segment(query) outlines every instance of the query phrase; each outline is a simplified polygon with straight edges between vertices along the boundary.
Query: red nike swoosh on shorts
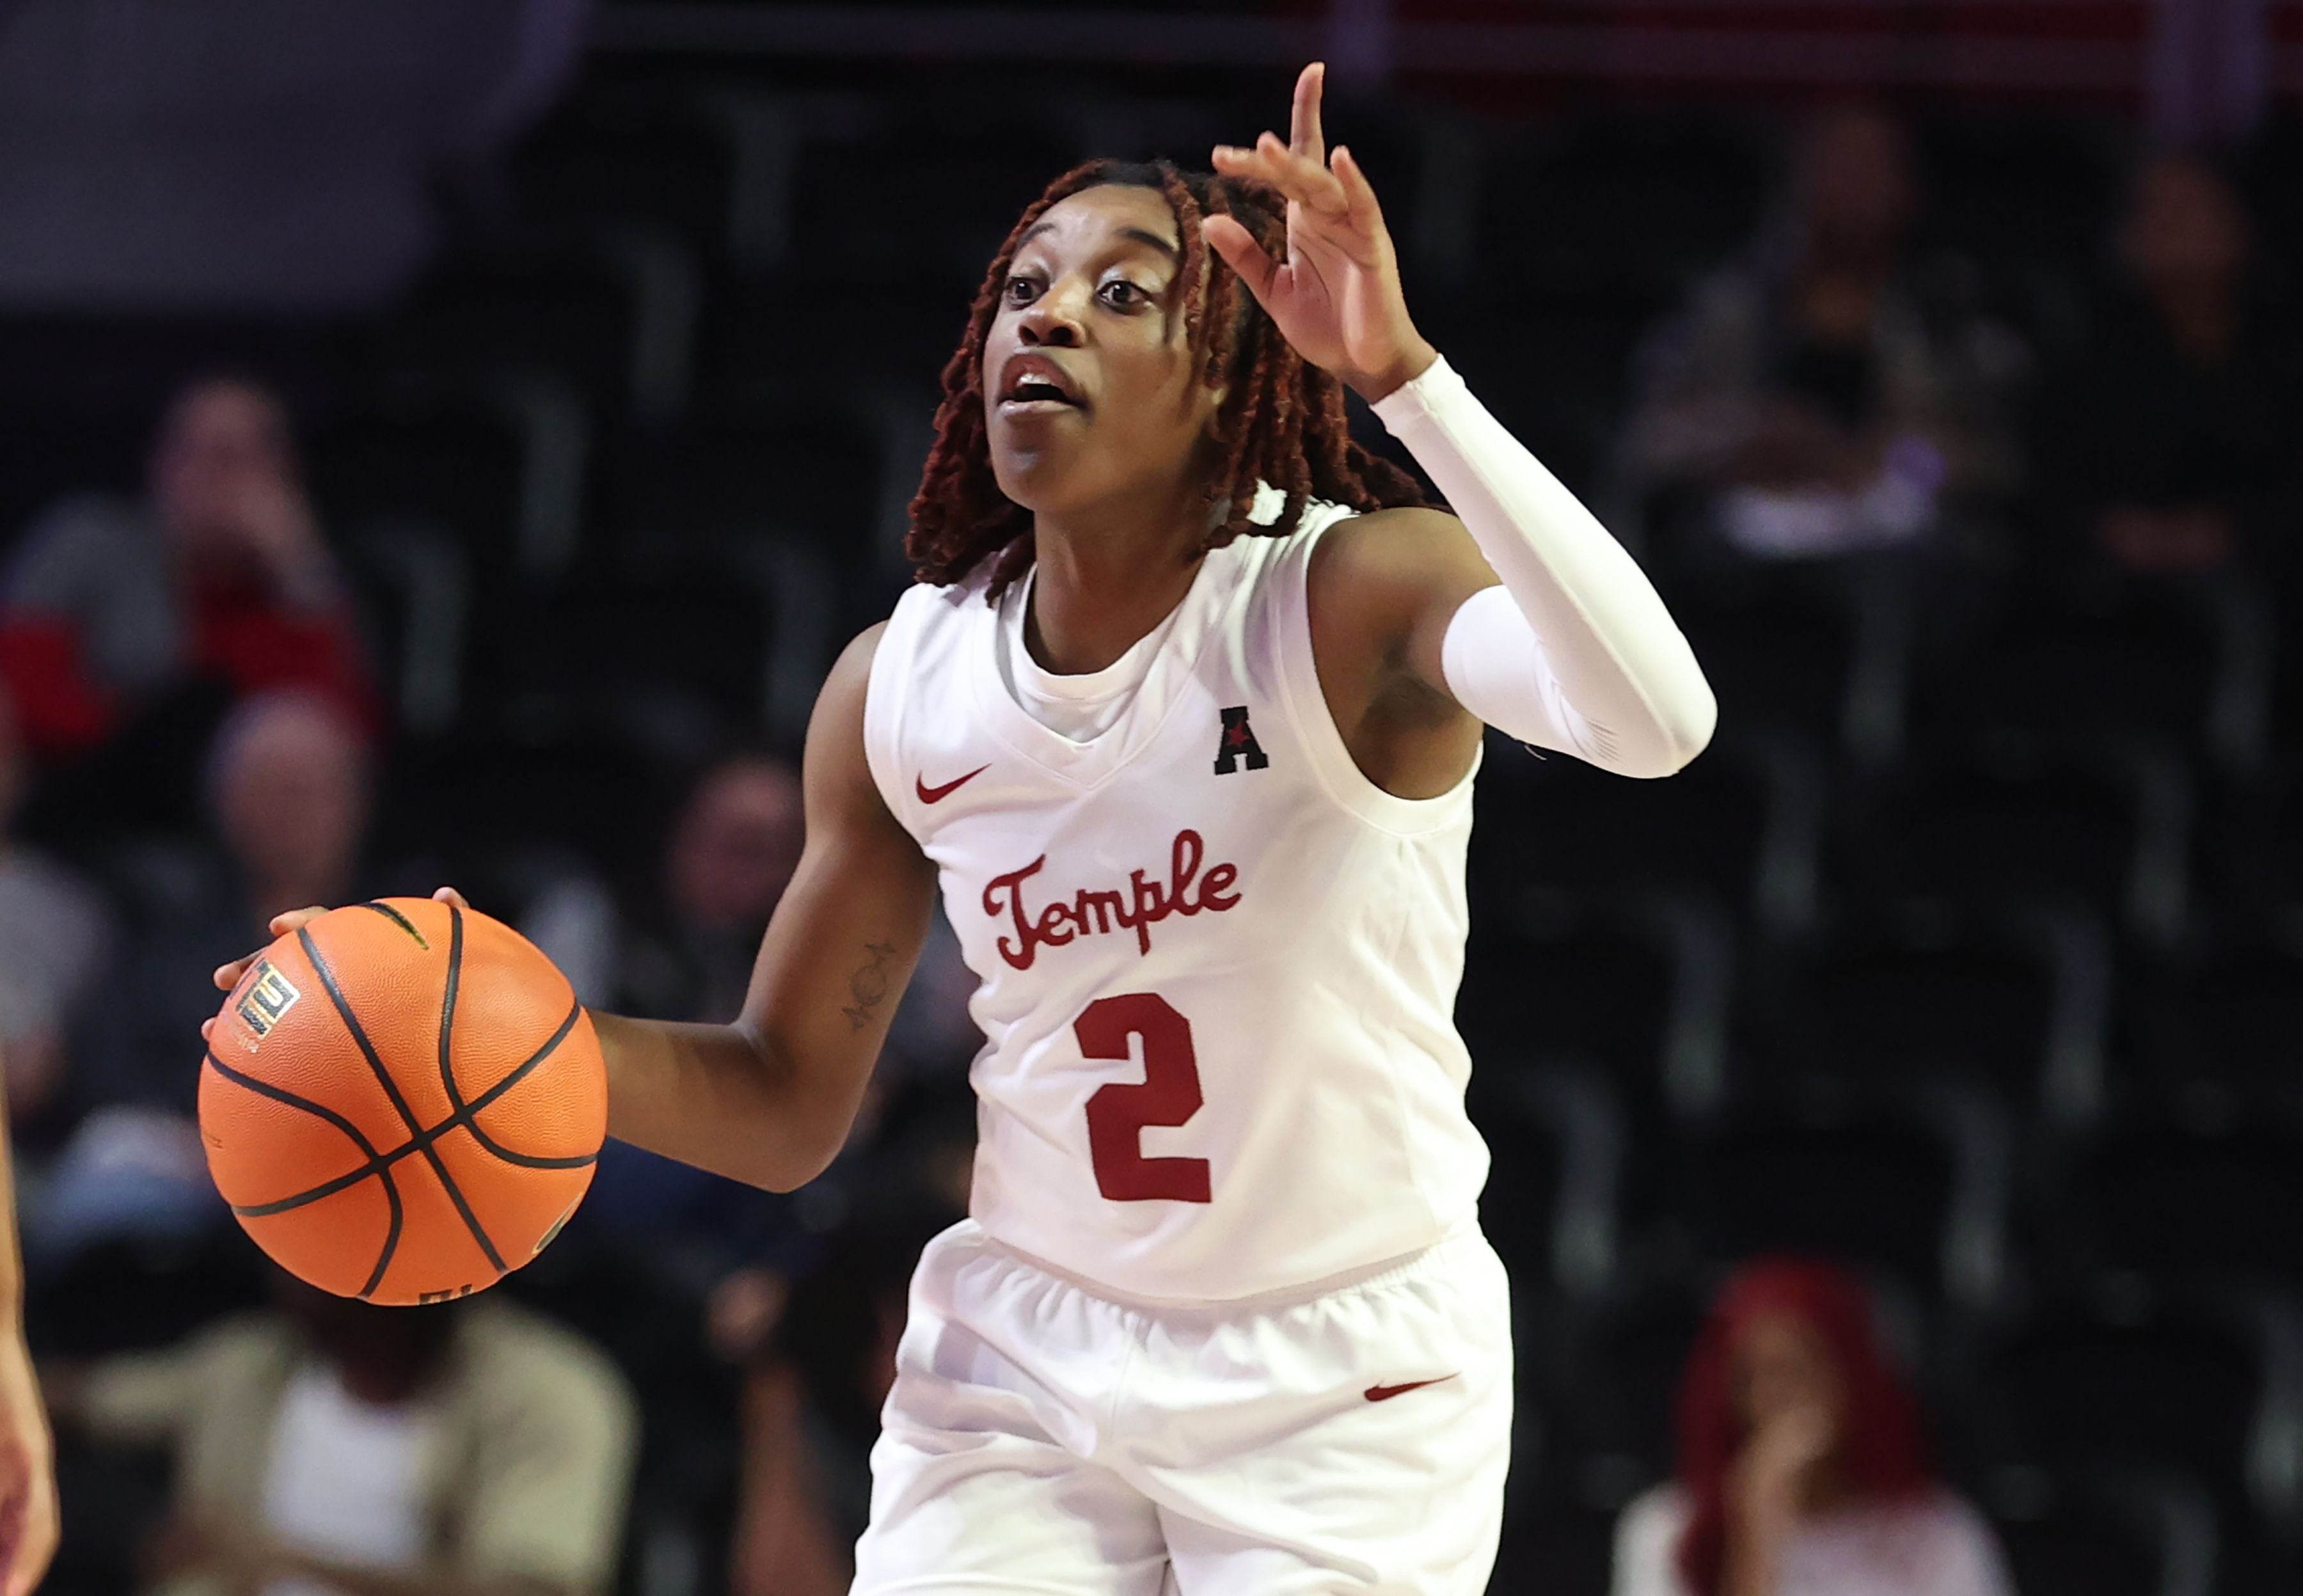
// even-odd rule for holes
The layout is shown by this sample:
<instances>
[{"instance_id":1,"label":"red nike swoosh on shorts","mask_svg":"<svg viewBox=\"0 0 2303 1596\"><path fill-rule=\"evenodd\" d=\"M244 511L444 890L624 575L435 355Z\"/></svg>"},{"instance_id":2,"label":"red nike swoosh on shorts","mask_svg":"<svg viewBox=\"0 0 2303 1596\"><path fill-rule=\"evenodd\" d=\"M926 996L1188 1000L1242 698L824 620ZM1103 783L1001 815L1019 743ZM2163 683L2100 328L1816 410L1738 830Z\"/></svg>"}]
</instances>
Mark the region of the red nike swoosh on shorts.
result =
<instances>
[{"instance_id":1,"label":"red nike swoosh on shorts","mask_svg":"<svg viewBox=\"0 0 2303 1596\"><path fill-rule=\"evenodd\" d=\"M988 768L986 764L946 783L932 788L925 783L924 774L915 776L915 786L917 796L923 804L932 805L940 801Z\"/></svg>"},{"instance_id":2,"label":"red nike swoosh on shorts","mask_svg":"<svg viewBox=\"0 0 2303 1596\"><path fill-rule=\"evenodd\" d=\"M1392 1385L1374 1385L1367 1388L1363 1394L1366 1400L1371 1403L1386 1401L1405 1393L1457 1378L1455 1374L1452 1374L1421 1381Z\"/></svg>"}]
</instances>

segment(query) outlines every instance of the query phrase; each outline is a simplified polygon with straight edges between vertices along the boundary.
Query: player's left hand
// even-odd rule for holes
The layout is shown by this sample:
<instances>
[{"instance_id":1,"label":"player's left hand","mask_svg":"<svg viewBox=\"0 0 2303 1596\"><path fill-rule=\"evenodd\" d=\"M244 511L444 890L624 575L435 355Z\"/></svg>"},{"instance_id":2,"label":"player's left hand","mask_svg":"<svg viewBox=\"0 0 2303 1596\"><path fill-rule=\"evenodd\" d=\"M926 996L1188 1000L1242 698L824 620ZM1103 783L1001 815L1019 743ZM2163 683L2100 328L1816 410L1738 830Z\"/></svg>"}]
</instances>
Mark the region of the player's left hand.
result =
<instances>
[{"instance_id":1,"label":"player's left hand","mask_svg":"<svg viewBox=\"0 0 2303 1596\"><path fill-rule=\"evenodd\" d=\"M1346 146L1327 150L1320 118L1325 65L1316 62L1304 68L1295 85L1290 141L1266 131L1253 148L1216 147L1212 159L1218 173L1269 183L1286 198L1287 259L1274 262L1243 224L1227 216L1210 216L1202 226L1207 241L1239 275L1297 352L1371 400L1386 395L1430 366L1437 350L1416 331L1405 307L1394 245L1371 188Z\"/></svg>"}]
</instances>

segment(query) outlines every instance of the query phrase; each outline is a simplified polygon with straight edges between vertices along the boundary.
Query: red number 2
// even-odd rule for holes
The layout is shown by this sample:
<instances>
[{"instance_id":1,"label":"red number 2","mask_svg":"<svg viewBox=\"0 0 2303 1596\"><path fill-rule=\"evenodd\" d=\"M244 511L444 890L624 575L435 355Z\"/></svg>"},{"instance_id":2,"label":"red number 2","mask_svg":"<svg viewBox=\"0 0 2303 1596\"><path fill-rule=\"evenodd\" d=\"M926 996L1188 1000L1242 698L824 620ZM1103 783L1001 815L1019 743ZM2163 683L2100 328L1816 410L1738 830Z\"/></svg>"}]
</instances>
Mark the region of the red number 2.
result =
<instances>
[{"instance_id":1,"label":"red number 2","mask_svg":"<svg viewBox=\"0 0 2303 1596\"><path fill-rule=\"evenodd\" d=\"M1189 1022L1157 994L1136 993L1103 997L1088 1005L1073 1026L1085 1058L1126 1061L1130 1056L1129 1037L1141 1035L1146 1076L1141 1083L1111 1083L1100 1087L1089 1099L1086 1109L1092 1161L1102 1196L1112 1201L1168 1200L1205 1203L1211 1202L1210 1165L1205 1158L1146 1157L1141 1151L1140 1134L1146 1127L1179 1127L1194 1117L1203 1103Z\"/></svg>"}]
</instances>

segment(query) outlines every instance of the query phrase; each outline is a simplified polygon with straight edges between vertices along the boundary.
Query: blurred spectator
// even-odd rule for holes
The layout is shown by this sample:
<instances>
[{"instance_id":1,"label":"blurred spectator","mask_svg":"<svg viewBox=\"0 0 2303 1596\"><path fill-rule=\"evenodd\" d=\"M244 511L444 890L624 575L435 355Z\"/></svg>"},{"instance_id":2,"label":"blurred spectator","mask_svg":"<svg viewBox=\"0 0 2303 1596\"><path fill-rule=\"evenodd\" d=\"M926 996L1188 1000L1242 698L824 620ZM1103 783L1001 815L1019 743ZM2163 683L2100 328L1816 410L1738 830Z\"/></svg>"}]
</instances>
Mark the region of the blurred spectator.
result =
<instances>
[{"instance_id":1,"label":"blurred spectator","mask_svg":"<svg viewBox=\"0 0 2303 1596\"><path fill-rule=\"evenodd\" d=\"M586 1001L655 1018L724 1024L740 1010L766 925L797 866L805 839L801 777L788 763L768 754L747 752L730 756L704 772L674 820L657 884L636 903L621 909L599 884L583 877L564 880L540 894L522 917L522 929L567 970ZM972 1055L980 1038L965 1009L975 983L960 960L956 942L940 917L890 1031L890 1051L906 1063L938 1066Z\"/></svg>"},{"instance_id":2,"label":"blurred spectator","mask_svg":"<svg viewBox=\"0 0 2303 1596\"><path fill-rule=\"evenodd\" d=\"M745 754L727 759L704 774L673 824L658 886L628 912L592 877L570 877L545 890L521 917L521 928L566 972L585 1002L659 1018L724 1024L739 1011L764 927L797 863L803 834L799 781L788 764L764 755ZM784 1201L612 1140L596 1167L593 1199L570 1229L571 1253L605 1237L614 1244L637 1243L649 1265L700 1295L783 1223Z\"/></svg>"},{"instance_id":3,"label":"blurred spectator","mask_svg":"<svg viewBox=\"0 0 2303 1596\"><path fill-rule=\"evenodd\" d=\"M732 1596L843 1596L853 1577L852 1550L868 1517L871 1482L869 1453L879 1434L881 1410L893 1382L897 1346L904 1329L909 1278L926 1242L965 1212L950 1190L939 1185L939 1156L927 1145L915 1145L917 1161L910 1178L896 1174L903 1195L864 1212L827 1239L822 1262L793 1289L745 1381L742 1479L730 1572Z\"/></svg>"},{"instance_id":4,"label":"blurred spectator","mask_svg":"<svg viewBox=\"0 0 2303 1596\"><path fill-rule=\"evenodd\" d=\"M1929 1476L1915 1402L1878 1347L1868 1292L1842 1271L1820 1263L1774 1259L1749 1265L1730 1279L1712 1308L1686 1371L1681 1395L1678 1478L1634 1501L1617 1527L1614 1596L2012 1596L1998 1545L1980 1516Z\"/></svg>"},{"instance_id":5,"label":"blurred spectator","mask_svg":"<svg viewBox=\"0 0 2303 1596\"><path fill-rule=\"evenodd\" d=\"M800 779L789 764L766 754L733 755L707 770L690 792L672 824L660 874L633 905L622 906L601 882L584 874L564 876L535 895L521 917L521 929L565 971L586 1003L660 1018L724 1024L739 1011L762 934L798 862L804 832Z\"/></svg>"},{"instance_id":6,"label":"blurred spectator","mask_svg":"<svg viewBox=\"0 0 2303 1596\"><path fill-rule=\"evenodd\" d=\"M330 1296L282 1275L275 1310L227 1321L173 1349L109 1359L47 1381L59 1418L105 1441L166 1445L175 1455L175 1502L154 1550L154 1589L178 1596L582 1596L607 1590L615 1569L637 1443L637 1413L621 1376L586 1342L496 1296L421 1308L387 1308Z\"/></svg>"},{"instance_id":7,"label":"blurred spectator","mask_svg":"<svg viewBox=\"0 0 2303 1596\"><path fill-rule=\"evenodd\" d=\"M790 1195L763 1193L612 1139L602 1151L588 1200L554 1247L562 1262L639 1270L656 1302L696 1304L713 1347L730 1363L749 1361L792 1303L806 1324L810 1287L795 1298L790 1282L829 1267L827 1292L850 1288L840 1251L853 1242L856 1212L884 1203L888 1191L933 1190L938 1212L964 1212L975 1118L963 1073L980 1040L966 1008L975 981L939 916L845 1149L829 1171ZM748 751L727 757L703 773L672 823L654 890L628 912L590 878L570 878L545 891L521 918L522 929L573 978L585 1000L659 1018L724 1023L739 1011L766 925L797 867L804 837L803 787L791 765L770 755ZM898 1322L903 1286L925 1231L897 1262ZM840 1566L863 1520L860 1494L854 1524L837 1549ZM853 1453L859 1471L873 1432L866 1426ZM755 1397L776 1413L789 1393Z\"/></svg>"},{"instance_id":8,"label":"blurred spectator","mask_svg":"<svg viewBox=\"0 0 2303 1596\"><path fill-rule=\"evenodd\" d=\"M1747 554L1781 559L1902 543L1929 529L1947 500L1991 486L2007 469L1993 448L1992 371L2006 364L2006 341L1986 324L1923 291L1908 244L1919 196L1902 126L1878 108L1847 105L1819 114L1805 132L1786 198L1744 260L1715 274L1646 355L1645 390L1624 440L1625 464L1646 488L1674 496L1700 522Z\"/></svg>"},{"instance_id":9,"label":"blurred spectator","mask_svg":"<svg viewBox=\"0 0 2303 1596\"><path fill-rule=\"evenodd\" d=\"M287 415L278 397L247 379L216 377L187 386L170 405L153 447L146 503L82 495L55 504L30 528L0 590L0 675L13 693L25 743L51 765L79 761L69 806L133 807L133 820L164 823L178 817L151 806L186 799L195 752L225 703L250 692L299 686L331 698L355 724L374 720L374 697L348 604L301 485Z\"/></svg>"},{"instance_id":10,"label":"blurred spectator","mask_svg":"<svg viewBox=\"0 0 2303 1596\"><path fill-rule=\"evenodd\" d=\"M90 1027L86 1050L86 1085L92 1102L142 1102L190 1111L197 1081L200 1022L215 1014L220 1000L210 978L216 967L270 941L267 920L287 908L354 899L370 802L368 757L359 732L333 703L308 692L259 694L237 707L216 734L208 759L209 838L202 842L148 849L126 870L132 919L107 988L114 994Z\"/></svg>"},{"instance_id":11,"label":"blurred spectator","mask_svg":"<svg viewBox=\"0 0 2303 1596\"><path fill-rule=\"evenodd\" d=\"M541 892L522 917L522 929L567 972L586 1001L649 1018L723 1024L740 1010L766 925L798 866L805 837L803 790L799 774L784 759L747 751L721 760L698 779L673 823L657 882L636 903L621 908L603 887L587 878L569 878ZM976 984L940 912L890 1031L889 1051L909 1068L949 1076L972 1055L982 1040L966 1009Z\"/></svg>"},{"instance_id":12,"label":"blurred spectator","mask_svg":"<svg viewBox=\"0 0 2303 1596\"><path fill-rule=\"evenodd\" d=\"M2257 265L2251 224L2238 192L2214 167L2189 156L2163 155L2141 168L2117 235L2117 276L2085 351L2058 376L2040 412L2040 452L2051 513L2068 518L2078 542L2124 570L2148 572L2195 571L2220 565L2244 549L2273 562L2285 555L2303 500L2292 434L2303 391L2303 342Z\"/></svg>"},{"instance_id":13,"label":"blurred spectator","mask_svg":"<svg viewBox=\"0 0 2303 1596\"><path fill-rule=\"evenodd\" d=\"M797 866L803 840L802 794L798 776L787 764L769 756L746 754L725 761L703 777L675 824L667 852L662 896L635 916L621 940L618 982L629 1013L723 1024L739 1012L765 926Z\"/></svg>"},{"instance_id":14,"label":"blurred spectator","mask_svg":"<svg viewBox=\"0 0 2303 1596\"><path fill-rule=\"evenodd\" d=\"M67 1091L72 1106L84 1113L25 1213L26 1246L51 1262L100 1237L117 1235L183 1235L221 1217L193 1124L200 1053L199 1026L220 1005L211 977L216 967L270 941L267 920L286 908L353 899L369 805L367 757L359 734L333 703L306 692L255 696L234 710L216 736L208 764L212 840L148 848L122 864L128 916L119 951L104 984L110 1000L97 1007L80 1037Z\"/></svg>"},{"instance_id":15,"label":"blurred spectator","mask_svg":"<svg viewBox=\"0 0 2303 1596\"><path fill-rule=\"evenodd\" d=\"M27 774L13 705L0 688L0 1043L10 1121L19 1132L38 1127L41 1110L52 1101L63 1076L67 1036L105 964L112 935L108 908L95 889L70 868L13 837L11 827L23 796Z\"/></svg>"}]
</instances>

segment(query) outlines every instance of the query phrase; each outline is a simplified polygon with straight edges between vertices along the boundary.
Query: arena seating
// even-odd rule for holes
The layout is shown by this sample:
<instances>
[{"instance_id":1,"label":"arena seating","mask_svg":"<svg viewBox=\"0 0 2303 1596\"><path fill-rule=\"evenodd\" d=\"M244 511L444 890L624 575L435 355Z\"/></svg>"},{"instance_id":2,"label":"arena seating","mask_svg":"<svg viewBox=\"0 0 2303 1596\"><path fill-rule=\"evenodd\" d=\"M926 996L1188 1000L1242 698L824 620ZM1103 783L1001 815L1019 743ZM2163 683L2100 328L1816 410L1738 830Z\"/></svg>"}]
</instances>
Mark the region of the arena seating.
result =
<instances>
[{"instance_id":1,"label":"arena seating","mask_svg":"<svg viewBox=\"0 0 2303 1596\"><path fill-rule=\"evenodd\" d=\"M2081 1469L2056 1478L2037 1468L2017 1465L1995 1475L1987 1496L2018 1590L2029 1596L2153 1596L2214 1589L2216 1541L2212 1505L2191 1482L2144 1470Z\"/></svg>"}]
</instances>

